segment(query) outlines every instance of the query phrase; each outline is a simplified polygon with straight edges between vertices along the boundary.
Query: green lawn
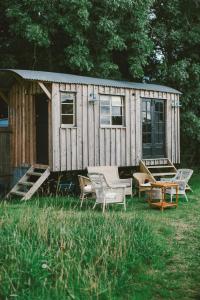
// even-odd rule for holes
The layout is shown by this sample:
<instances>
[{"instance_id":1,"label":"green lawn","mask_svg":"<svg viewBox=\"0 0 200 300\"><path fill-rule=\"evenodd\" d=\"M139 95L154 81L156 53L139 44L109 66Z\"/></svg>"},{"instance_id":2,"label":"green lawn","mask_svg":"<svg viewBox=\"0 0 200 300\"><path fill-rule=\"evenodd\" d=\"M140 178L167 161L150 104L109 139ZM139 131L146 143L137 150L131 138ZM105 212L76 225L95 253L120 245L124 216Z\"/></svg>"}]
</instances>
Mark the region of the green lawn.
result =
<instances>
[{"instance_id":1,"label":"green lawn","mask_svg":"<svg viewBox=\"0 0 200 300\"><path fill-rule=\"evenodd\" d=\"M184 199L180 199L178 209L166 209L162 214L159 210L150 209L145 201L136 197L127 200L127 212L123 211L121 206L113 206L103 216L100 210L91 211L93 201L88 201L80 211L78 200L73 198L35 198L25 204L17 201L10 203L1 202L0 207L0 299L47 299L134 299L138 300L148 299L200 299L200 175L194 175L190 183L195 192L189 194L189 200L187 204Z\"/></svg>"}]
</instances>

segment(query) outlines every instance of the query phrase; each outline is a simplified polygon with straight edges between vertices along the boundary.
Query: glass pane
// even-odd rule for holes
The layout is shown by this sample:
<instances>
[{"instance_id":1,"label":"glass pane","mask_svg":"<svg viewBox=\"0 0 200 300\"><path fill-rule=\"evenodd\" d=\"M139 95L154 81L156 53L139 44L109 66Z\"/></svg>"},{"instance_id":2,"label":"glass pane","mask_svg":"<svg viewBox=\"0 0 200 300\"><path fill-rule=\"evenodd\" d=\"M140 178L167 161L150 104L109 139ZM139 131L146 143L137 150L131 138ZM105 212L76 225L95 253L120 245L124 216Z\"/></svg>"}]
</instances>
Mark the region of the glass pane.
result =
<instances>
[{"instance_id":1,"label":"glass pane","mask_svg":"<svg viewBox=\"0 0 200 300\"><path fill-rule=\"evenodd\" d=\"M146 130L145 131L149 133L151 133L152 127L151 128L151 123L149 122L146 123L146 129L145 127Z\"/></svg>"},{"instance_id":2,"label":"glass pane","mask_svg":"<svg viewBox=\"0 0 200 300\"><path fill-rule=\"evenodd\" d=\"M164 121L164 114L162 113L159 114L159 119L160 121Z\"/></svg>"},{"instance_id":3,"label":"glass pane","mask_svg":"<svg viewBox=\"0 0 200 300\"><path fill-rule=\"evenodd\" d=\"M146 120L146 112L142 112L142 122L144 123Z\"/></svg>"},{"instance_id":4,"label":"glass pane","mask_svg":"<svg viewBox=\"0 0 200 300\"><path fill-rule=\"evenodd\" d=\"M110 117L110 106L101 106L101 114L104 115L109 115Z\"/></svg>"},{"instance_id":5,"label":"glass pane","mask_svg":"<svg viewBox=\"0 0 200 300\"><path fill-rule=\"evenodd\" d=\"M159 134L159 143L164 143L164 135L163 134Z\"/></svg>"},{"instance_id":6,"label":"glass pane","mask_svg":"<svg viewBox=\"0 0 200 300\"><path fill-rule=\"evenodd\" d=\"M149 100L147 103L147 111L150 112L151 110L151 102Z\"/></svg>"},{"instance_id":7,"label":"glass pane","mask_svg":"<svg viewBox=\"0 0 200 300\"><path fill-rule=\"evenodd\" d=\"M73 124L73 115L62 115L62 124Z\"/></svg>"},{"instance_id":8,"label":"glass pane","mask_svg":"<svg viewBox=\"0 0 200 300\"><path fill-rule=\"evenodd\" d=\"M110 116L101 116L101 125L110 125Z\"/></svg>"},{"instance_id":9,"label":"glass pane","mask_svg":"<svg viewBox=\"0 0 200 300\"><path fill-rule=\"evenodd\" d=\"M155 104L155 111L159 112L160 110L160 104L161 103L157 102Z\"/></svg>"},{"instance_id":10,"label":"glass pane","mask_svg":"<svg viewBox=\"0 0 200 300\"><path fill-rule=\"evenodd\" d=\"M112 96L112 106L122 106L123 102L122 104L123 101L123 98L120 96Z\"/></svg>"},{"instance_id":11,"label":"glass pane","mask_svg":"<svg viewBox=\"0 0 200 300\"><path fill-rule=\"evenodd\" d=\"M143 101L142 104L142 111L146 111L146 101Z\"/></svg>"},{"instance_id":12,"label":"glass pane","mask_svg":"<svg viewBox=\"0 0 200 300\"><path fill-rule=\"evenodd\" d=\"M121 116L122 114L122 107L118 106L113 106L112 109L112 115L115 116Z\"/></svg>"},{"instance_id":13,"label":"glass pane","mask_svg":"<svg viewBox=\"0 0 200 300\"><path fill-rule=\"evenodd\" d=\"M112 125L123 125L123 121L121 120L123 120L121 116L120 117L118 116L113 116L112 119Z\"/></svg>"},{"instance_id":14,"label":"glass pane","mask_svg":"<svg viewBox=\"0 0 200 300\"><path fill-rule=\"evenodd\" d=\"M61 92L61 102L64 103L73 103L75 99L75 94L73 93L69 93Z\"/></svg>"},{"instance_id":15,"label":"glass pane","mask_svg":"<svg viewBox=\"0 0 200 300\"><path fill-rule=\"evenodd\" d=\"M151 134L149 133L143 133L143 143L151 143Z\"/></svg>"},{"instance_id":16,"label":"glass pane","mask_svg":"<svg viewBox=\"0 0 200 300\"><path fill-rule=\"evenodd\" d=\"M62 104L62 114L73 114L73 104Z\"/></svg>"},{"instance_id":17,"label":"glass pane","mask_svg":"<svg viewBox=\"0 0 200 300\"><path fill-rule=\"evenodd\" d=\"M147 117L146 115L147 119L147 120L151 120L151 112L147 112Z\"/></svg>"},{"instance_id":18,"label":"glass pane","mask_svg":"<svg viewBox=\"0 0 200 300\"><path fill-rule=\"evenodd\" d=\"M110 102L110 96L108 95L100 95L100 101L105 101Z\"/></svg>"},{"instance_id":19,"label":"glass pane","mask_svg":"<svg viewBox=\"0 0 200 300\"><path fill-rule=\"evenodd\" d=\"M101 106L108 105L106 106L110 106L110 101L108 100L101 100Z\"/></svg>"}]
</instances>

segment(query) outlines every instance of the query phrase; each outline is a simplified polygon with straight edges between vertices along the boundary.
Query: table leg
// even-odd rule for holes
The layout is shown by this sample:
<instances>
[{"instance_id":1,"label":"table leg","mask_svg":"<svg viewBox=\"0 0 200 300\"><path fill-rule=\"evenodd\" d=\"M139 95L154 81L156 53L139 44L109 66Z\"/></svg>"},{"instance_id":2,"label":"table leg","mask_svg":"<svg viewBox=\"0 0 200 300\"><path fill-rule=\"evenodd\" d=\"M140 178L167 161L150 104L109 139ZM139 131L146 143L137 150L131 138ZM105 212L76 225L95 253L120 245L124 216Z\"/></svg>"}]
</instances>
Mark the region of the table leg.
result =
<instances>
[{"instance_id":1,"label":"table leg","mask_svg":"<svg viewBox=\"0 0 200 300\"><path fill-rule=\"evenodd\" d=\"M176 189L176 205L178 208L178 198L179 186L177 184Z\"/></svg>"}]
</instances>

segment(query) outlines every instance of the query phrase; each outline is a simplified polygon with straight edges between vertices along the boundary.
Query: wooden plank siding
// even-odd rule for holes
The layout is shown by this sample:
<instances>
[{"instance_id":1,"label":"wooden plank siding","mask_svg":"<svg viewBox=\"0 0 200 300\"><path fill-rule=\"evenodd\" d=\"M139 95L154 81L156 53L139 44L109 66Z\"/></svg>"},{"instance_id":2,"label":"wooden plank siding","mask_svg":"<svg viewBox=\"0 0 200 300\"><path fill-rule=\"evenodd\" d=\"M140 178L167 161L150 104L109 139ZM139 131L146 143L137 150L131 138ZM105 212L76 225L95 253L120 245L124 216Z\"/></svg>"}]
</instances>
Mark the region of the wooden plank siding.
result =
<instances>
[{"instance_id":1,"label":"wooden plank siding","mask_svg":"<svg viewBox=\"0 0 200 300\"><path fill-rule=\"evenodd\" d=\"M30 165L36 163L35 130L35 108L34 95L44 93L36 82L34 82L29 85L21 85L17 83L11 88L10 93L9 118L9 128L12 133L11 138L11 161L12 167L18 167L24 165Z\"/></svg>"},{"instance_id":2,"label":"wooden plank siding","mask_svg":"<svg viewBox=\"0 0 200 300\"><path fill-rule=\"evenodd\" d=\"M172 107L172 101L179 95L153 91L137 90L111 87L74 84L53 84L52 91L57 91L52 96L52 111L53 143L52 145L54 156L52 171L65 170L78 170L84 169L88 166L103 165L134 166L139 164L140 159L142 159L142 137L141 114L141 97L156 99L163 99L166 103L165 109L166 117L166 156L174 163L180 163L180 157L179 113L179 109ZM118 95L124 95L125 117L125 127L101 127L100 122L100 105L99 101L93 102L89 102L89 94L93 93L97 94ZM64 127L60 122L60 105L59 90L72 92L76 92L76 125L72 127Z\"/></svg>"},{"instance_id":3,"label":"wooden plank siding","mask_svg":"<svg viewBox=\"0 0 200 300\"><path fill-rule=\"evenodd\" d=\"M52 83L51 96L49 108L49 163L51 171L80 170L84 169L88 166L103 165L136 166L142 158L142 137L141 114L141 107L142 97L154 99L163 99L166 103L166 156L174 163L180 163L180 119L178 107L172 107L172 101L178 99L179 95L170 93L110 87L79 84L66 84ZM34 95L39 94L44 94L44 92L36 81L21 82L23 83L16 82L12 87L9 93L9 128L10 134L0 132L0 157L5 157L1 153L5 153L9 143L11 159L10 160L12 167L17 167L36 163L36 129L35 106ZM100 105L99 101L93 102L88 100L91 93L99 95L105 94L110 95L120 95L124 97L125 120L124 126L112 127L101 127L100 122ZM76 125L72 127L61 126L61 114L60 91L65 91L74 92L76 96ZM0 162L0 173L4 167ZM8 163L8 157L2 160Z\"/></svg>"}]
</instances>

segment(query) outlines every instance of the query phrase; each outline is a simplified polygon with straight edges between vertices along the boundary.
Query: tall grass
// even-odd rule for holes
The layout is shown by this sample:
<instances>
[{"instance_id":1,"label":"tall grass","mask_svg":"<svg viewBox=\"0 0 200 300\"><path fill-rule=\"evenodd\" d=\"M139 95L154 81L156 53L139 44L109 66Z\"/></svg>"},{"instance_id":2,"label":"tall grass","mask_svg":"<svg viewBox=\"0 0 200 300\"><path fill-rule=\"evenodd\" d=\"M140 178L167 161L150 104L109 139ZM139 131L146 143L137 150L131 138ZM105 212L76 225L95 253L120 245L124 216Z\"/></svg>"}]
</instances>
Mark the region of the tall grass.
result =
<instances>
[{"instance_id":1,"label":"tall grass","mask_svg":"<svg viewBox=\"0 0 200 300\"><path fill-rule=\"evenodd\" d=\"M151 224L135 214L129 215L119 212L103 214L90 211L80 212L73 210L66 210L49 206L45 208L34 205L20 207L2 204L0 208L0 299L60 299L148 299L148 293L144 298L139 296L139 282L142 275L143 281L148 280L150 268L157 268L157 257L163 256L163 261L165 261L164 255L168 254L167 248L158 237ZM145 294L145 285L142 290Z\"/></svg>"}]
</instances>

